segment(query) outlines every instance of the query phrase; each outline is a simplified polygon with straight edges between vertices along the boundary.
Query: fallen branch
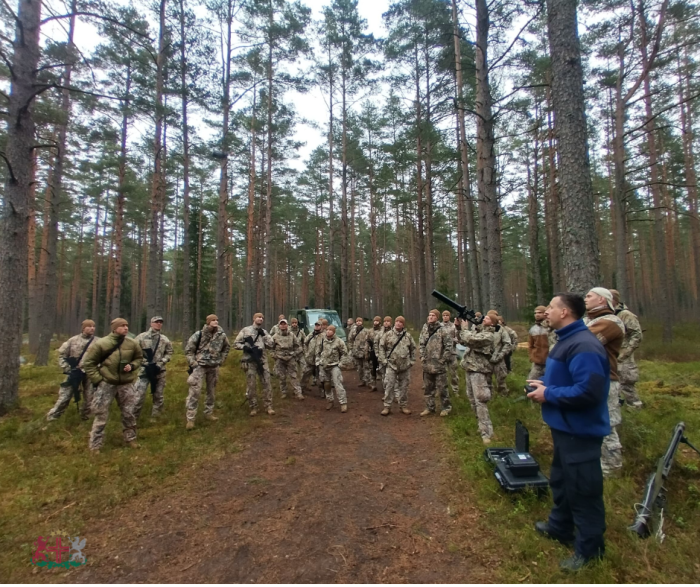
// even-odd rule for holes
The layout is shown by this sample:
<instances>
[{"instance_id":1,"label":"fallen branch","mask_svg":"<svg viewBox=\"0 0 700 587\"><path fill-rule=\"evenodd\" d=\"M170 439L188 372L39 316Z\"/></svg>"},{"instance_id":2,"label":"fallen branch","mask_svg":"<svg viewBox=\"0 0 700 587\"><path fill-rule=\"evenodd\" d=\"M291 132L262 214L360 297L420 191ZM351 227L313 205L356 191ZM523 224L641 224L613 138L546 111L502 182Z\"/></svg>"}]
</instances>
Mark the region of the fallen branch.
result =
<instances>
[{"instance_id":1,"label":"fallen branch","mask_svg":"<svg viewBox=\"0 0 700 587\"><path fill-rule=\"evenodd\" d=\"M398 527L398 526L394 524L390 524L386 523L388 524L384 524L376 526L369 527L363 528L366 530L372 530L381 528L385 527L389 527L393 528Z\"/></svg>"},{"instance_id":2,"label":"fallen branch","mask_svg":"<svg viewBox=\"0 0 700 587\"><path fill-rule=\"evenodd\" d=\"M69 504L58 510L52 514L51 514L45 519L45 523L47 521L54 516L64 510L76 504L78 502L73 502Z\"/></svg>"}]
</instances>

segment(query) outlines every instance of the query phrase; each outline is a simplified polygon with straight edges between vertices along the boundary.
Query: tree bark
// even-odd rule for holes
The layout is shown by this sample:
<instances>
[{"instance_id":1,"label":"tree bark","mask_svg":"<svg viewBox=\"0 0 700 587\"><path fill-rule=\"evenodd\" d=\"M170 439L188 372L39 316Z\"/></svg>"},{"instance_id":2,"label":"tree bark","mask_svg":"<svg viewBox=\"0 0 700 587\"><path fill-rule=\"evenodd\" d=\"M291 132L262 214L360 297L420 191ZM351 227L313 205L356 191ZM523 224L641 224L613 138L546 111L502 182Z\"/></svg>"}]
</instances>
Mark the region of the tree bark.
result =
<instances>
[{"instance_id":1,"label":"tree bark","mask_svg":"<svg viewBox=\"0 0 700 587\"><path fill-rule=\"evenodd\" d=\"M531 168L530 156L527 152L528 219L529 245L530 251L532 276L535 289L536 306L544 303L544 292L540 260L539 239L539 213L538 198L539 186L538 182L539 176L538 166L539 156L539 138L540 134L539 123L539 113L536 108L537 120L537 125L534 133L533 156L533 164Z\"/></svg>"},{"instance_id":2,"label":"tree bark","mask_svg":"<svg viewBox=\"0 0 700 587\"><path fill-rule=\"evenodd\" d=\"M191 260L190 241L190 161L188 116L189 94L187 82L188 64L186 46L185 15L185 0L180 0L180 32L181 48L180 57L181 61L182 123L183 157L183 261L182 284L182 323L181 330L183 342L193 331L191 300L191 277L190 264Z\"/></svg>"},{"instance_id":3,"label":"tree bark","mask_svg":"<svg viewBox=\"0 0 700 587\"><path fill-rule=\"evenodd\" d=\"M552 63L552 98L555 116L555 126L560 162L560 177L563 226L562 245L566 288L571 291L585 293L600 282L600 264L598 244L595 229L595 216L589 157L580 44L577 27L577 0L547 0L549 46Z\"/></svg>"}]
</instances>

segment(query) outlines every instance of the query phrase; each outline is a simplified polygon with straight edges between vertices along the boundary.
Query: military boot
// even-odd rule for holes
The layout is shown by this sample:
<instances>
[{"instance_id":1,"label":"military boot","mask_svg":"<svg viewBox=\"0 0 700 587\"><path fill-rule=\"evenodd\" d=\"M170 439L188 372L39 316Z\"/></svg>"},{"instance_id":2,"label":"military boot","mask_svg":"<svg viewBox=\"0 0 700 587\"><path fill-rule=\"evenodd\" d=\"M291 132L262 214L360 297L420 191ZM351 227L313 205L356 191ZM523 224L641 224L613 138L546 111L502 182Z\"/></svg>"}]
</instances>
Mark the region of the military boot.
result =
<instances>
[{"instance_id":1,"label":"military boot","mask_svg":"<svg viewBox=\"0 0 700 587\"><path fill-rule=\"evenodd\" d=\"M328 401L330 402L327 402L326 410L331 410L334 406L334 402L332 401Z\"/></svg>"},{"instance_id":2,"label":"military boot","mask_svg":"<svg viewBox=\"0 0 700 587\"><path fill-rule=\"evenodd\" d=\"M250 412L250 416L253 417L257 415L257 411L254 407Z\"/></svg>"},{"instance_id":3,"label":"military boot","mask_svg":"<svg viewBox=\"0 0 700 587\"><path fill-rule=\"evenodd\" d=\"M339 410L343 413L347 412L347 404L342 404L341 406L341 410Z\"/></svg>"},{"instance_id":4,"label":"military boot","mask_svg":"<svg viewBox=\"0 0 700 587\"><path fill-rule=\"evenodd\" d=\"M390 408L385 406L381 413L382 416L388 416L390 413Z\"/></svg>"},{"instance_id":5,"label":"military boot","mask_svg":"<svg viewBox=\"0 0 700 587\"><path fill-rule=\"evenodd\" d=\"M445 417L449 415L450 411L445 409L444 409L440 412L440 416L443 417Z\"/></svg>"},{"instance_id":6,"label":"military boot","mask_svg":"<svg viewBox=\"0 0 700 587\"><path fill-rule=\"evenodd\" d=\"M411 410L406 407L401 407L401 412L406 415L410 415L412 413Z\"/></svg>"},{"instance_id":7,"label":"military boot","mask_svg":"<svg viewBox=\"0 0 700 587\"><path fill-rule=\"evenodd\" d=\"M124 444L127 448L136 449L140 448L140 445L134 440L132 441L128 441Z\"/></svg>"},{"instance_id":8,"label":"military boot","mask_svg":"<svg viewBox=\"0 0 700 587\"><path fill-rule=\"evenodd\" d=\"M186 424L186 430L191 430L195 428L195 422L191 420L188 420Z\"/></svg>"},{"instance_id":9,"label":"military boot","mask_svg":"<svg viewBox=\"0 0 700 587\"><path fill-rule=\"evenodd\" d=\"M212 414L206 414L205 417L206 420L214 422L214 421L218 421L219 418L215 416Z\"/></svg>"},{"instance_id":10,"label":"military boot","mask_svg":"<svg viewBox=\"0 0 700 587\"><path fill-rule=\"evenodd\" d=\"M275 415L276 412L274 411L272 407L270 407L266 409L268 415Z\"/></svg>"},{"instance_id":11,"label":"military boot","mask_svg":"<svg viewBox=\"0 0 700 587\"><path fill-rule=\"evenodd\" d=\"M426 416L434 413L434 411L427 408L420 413L420 417L424 417Z\"/></svg>"}]
</instances>

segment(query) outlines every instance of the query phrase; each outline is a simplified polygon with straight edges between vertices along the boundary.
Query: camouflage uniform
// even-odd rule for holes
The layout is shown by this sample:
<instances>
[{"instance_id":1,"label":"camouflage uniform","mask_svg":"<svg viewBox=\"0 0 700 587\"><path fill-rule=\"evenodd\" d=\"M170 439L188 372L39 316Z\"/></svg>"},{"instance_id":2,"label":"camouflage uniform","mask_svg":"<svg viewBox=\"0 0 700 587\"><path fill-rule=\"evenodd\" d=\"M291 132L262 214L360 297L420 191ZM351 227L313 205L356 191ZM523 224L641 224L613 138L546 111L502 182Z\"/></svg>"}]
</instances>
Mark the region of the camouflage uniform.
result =
<instances>
[{"instance_id":1,"label":"camouflage uniform","mask_svg":"<svg viewBox=\"0 0 700 587\"><path fill-rule=\"evenodd\" d=\"M550 326L547 320L543 321L543 323L548 332L549 353L552 349L557 343L558 341L558 336L555 329Z\"/></svg>"},{"instance_id":2,"label":"camouflage uniform","mask_svg":"<svg viewBox=\"0 0 700 587\"><path fill-rule=\"evenodd\" d=\"M459 339L469 350L465 355L461 365L465 369L470 384L467 388L468 397L471 405L476 413L480 433L483 439L490 439L493 434L493 429L487 404L490 400L492 395L489 380L494 367L491 359L498 336L493 327L484 327L477 330L460 329Z\"/></svg>"},{"instance_id":3,"label":"camouflage uniform","mask_svg":"<svg viewBox=\"0 0 700 587\"><path fill-rule=\"evenodd\" d=\"M506 383L506 379L508 372L505 360L505 356L511 351L512 345L510 337L506 329L501 326L495 333L494 346L493 353L490 360L493 367L493 374L495 375L498 389L503 396L508 396L508 389Z\"/></svg>"},{"instance_id":4,"label":"camouflage uniform","mask_svg":"<svg viewBox=\"0 0 700 587\"><path fill-rule=\"evenodd\" d=\"M518 335L513 329L506 325L502 325L502 328L504 328L508 334L510 338L511 342L511 347L508 353L504 356L504 360L507 368L507 373L512 372L512 356L517 348L518 342Z\"/></svg>"},{"instance_id":5,"label":"camouflage uniform","mask_svg":"<svg viewBox=\"0 0 700 587\"><path fill-rule=\"evenodd\" d=\"M254 324L242 329L238 334L234 342L234 348L244 351L241 361L241 367L246 374L246 395L251 410L256 410L258 404L257 400L256 387L257 379L259 378L262 386L263 394L263 401L266 409L272 409L272 391L270 381L270 373L268 364L267 349L272 349L274 346L274 340L262 327L258 329ZM260 373L257 365L253 362L249 354L245 352L246 344L244 339L250 336L255 340L255 346L262 350L262 368Z\"/></svg>"},{"instance_id":6,"label":"camouflage uniform","mask_svg":"<svg viewBox=\"0 0 700 587\"><path fill-rule=\"evenodd\" d=\"M290 323L289 328L289 332L295 336L299 342L300 346L302 350L298 356L294 358L295 364L296 364L298 377L300 376L298 369L302 366L303 362L303 348L305 339L305 335L303 331L298 327L293 327Z\"/></svg>"},{"instance_id":7,"label":"camouflage uniform","mask_svg":"<svg viewBox=\"0 0 700 587\"><path fill-rule=\"evenodd\" d=\"M435 394L439 394L442 406L442 411L447 413L451 411L446 373L448 363L452 358L453 341L447 329L443 328L440 322L433 325L424 324L419 338L420 356L422 363L425 401L427 410L433 413L436 409Z\"/></svg>"},{"instance_id":8,"label":"camouflage uniform","mask_svg":"<svg viewBox=\"0 0 700 587\"><path fill-rule=\"evenodd\" d=\"M87 336L83 334L79 334L70 338L62 344L58 351L58 363L66 376L71 372L72 368L66 360L68 358L81 359L78 368L82 368L82 363L81 354L84 358L84 349L95 340L95 336ZM73 391L72 386L61 384L59 391L59 397L53 408L47 413L46 418L48 421L57 420L64 412L68 406L73 395ZM80 385L83 400L80 406L80 415L82 420L87 420L90 414L93 394L92 385L87 375L83 371L83 376Z\"/></svg>"},{"instance_id":9,"label":"camouflage uniform","mask_svg":"<svg viewBox=\"0 0 700 587\"><path fill-rule=\"evenodd\" d=\"M315 358L316 354L316 348L321 336L323 336L323 332L317 332L314 331L305 337L303 348L302 374L300 384L303 390L308 390L309 379L312 379L312 385L316 385L317 383L315 374L316 370Z\"/></svg>"},{"instance_id":10,"label":"camouflage uniform","mask_svg":"<svg viewBox=\"0 0 700 587\"><path fill-rule=\"evenodd\" d=\"M278 333L271 337L273 341L274 345L272 353L275 360L275 374L279 378L280 390L282 398L286 397L287 391L287 376L291 381L291 387L296 397L303 398L302 392L298 378L298 357L302 354L303 350L297 335L290 331L286 332L280 329Z\"/></svg>"},{"instance_id":11,"label":"camouflage uniform","mask_svg":"<svg viewBox=\"0 0 700 587\"><path fill-rule=\"evenodd\" d=\"M603 438L602 446L601 463L603 474L607 476L623 467L622 448L617 428L622 423L622 413L619 401L620 393L620 385L617 372L617 360L621 344L625 334L625 327L621 319L611 313L607 313L591 319L587 317L584 321L588 327L597 337L606 349L611 367L611 378L608 399L608 407L611 430L611 434Z\"/></svg>"},{"instance_id":12,"label":"camouflage uniform","mask_svg":"<svg viewBox=\"0 0 700 587\"><path fill-rule=\"evenodd\" d=\"M411 334L406 330L399 332L395 328L381 336L378 348L378 360L385 367L384 388L384 406L390 408L394 400L403 408L407 408L407 397L410 380L410 370L415 362L415 356L416 344Z\"/></svg>"},{"instance_id":13,"label":"camouflage uniform","mask_svg":"<svg viewBox=\"0 0 700 587\"><path fill-rule=\"evenodd\" d=\"M368 330L368 368L369 382L372 392L377 389L376 381L379 379L383 379L383 367L379 359L379 346L384 330L383 326L379 324L379 327ZM377 359L377 366L375 371L374 363L372 360L372 352Z\"/></svg>"},{"instance_id":14,"label":"camouflage uniform","mask_svg":"<svg viewBox=\"0 0 700 587\"><path fill-rule=\"evenodd\" d=\"M104 443L104 431L108 421L109 409L113 399L116 399L122 415L123 438L127 442L135 441L137 434L137 425L133 412L136 396L134 382L137 377L143 358L141 347L131 339L112 333L106 337L96 340L90 347L83 360L83 368L94 386L92 405L94 419L88 447L92 450L99 450ZM127 372L123 370L127 364L131 365L131 371Z\"/></svg>"},{"instance_id":15,"label":"camouflage uniform","mask_svg":"<svg viewBox=\"0 0 700 587\"><path fill-rule=\"evenodd\" d=\"M342 374L339 365L344 356L347 354L347 348L344 342L336 334L330 339L323 333L323 338L318 343L316 349L316 363L319 367L320 371L323 375L324 387L327 401L332 402L334 401L331 383L335 388L335 394L341 406L347 404L347 396L343 384Z\"/></svg>"},{"instance_id":16,"label":"camouflage uniform","mask_svg":"<svg viewBox=\"0 0 700 587\"><path fill-rule=\"evenodd\" d=\"M447 378L452 388L452 392L454 395L458 395L459 389L459 380L458 369L459 361L456 347L457 341L456 327L451 321L445 322L443 321L441 326L447 330L453 341L453 349L451 357L447 364Z\"/></svg>"},{"instance_id":17,"label":"camouflage uniform","mask_svg":"<svg viewBox=\"0 0 700 587\"><path fill-rule=\"evenodd\" d=\"M153 398L153 403L151 417L156 417L162 412L164 403L164 390L166 383L166 365L171 359L174 351L170 340L158 331L151 328L146 332L139 334L134 340L144 349L156 349L153 360L161 369L157 376L157 382L156 389L151 391ZM144 361L136 385L137 400L134 409L134 417L138 420L145 401L149 380L146 375Z\"/></svg>"},{"instance_id":18,"label":"camouflage uniform","mask_svg":"<svg viewBox=\"0 0 700 587\"><path fill-rule=\"evenodd\" d=\"M362 327L357 327L355 336L353 342L353 347L352 354L356 364L358 376L361 384L370 385L370 380L369 363L368 358L369 352L368 348L369 330Z\"/></svg>"},{"instance_id":19,"label":"camouflage uniform","mask_svg":"<svg viewBox=\"0 0 700 587\"><path fill-rule=\"evenodd\" d=\"M199 399L204 379L206 379L207 393L204 411L205 416L212 416L215 404L215 393L218 380L219 368L225 361L230 351L230 343L222 328L217 326L216 330L212 332L208 325L204 325L201 331L195 333L189 338L185 350L185 355L190 366L194 368L187 380L189 390L186 402L186 417L189 422L194 422L197 413Z\"/></svg>"},{"instance_id":20,"label":"camouflage uniform","mask_svg":"<svg viewBox=\"0 0 700 587\"><path fill-rule=\"evenodd\" d=\"M623 323L625 327L625 335L618 358L618 373L622 398L627 402L629 406L637 409L641 408L643 404L636 391L635 385L639 378L639 370L634 358L634 352L639 346L643 338L641 326L636 316L623 305L622 310L618 311L617 315Z\"/></svg>"}]
</instances>

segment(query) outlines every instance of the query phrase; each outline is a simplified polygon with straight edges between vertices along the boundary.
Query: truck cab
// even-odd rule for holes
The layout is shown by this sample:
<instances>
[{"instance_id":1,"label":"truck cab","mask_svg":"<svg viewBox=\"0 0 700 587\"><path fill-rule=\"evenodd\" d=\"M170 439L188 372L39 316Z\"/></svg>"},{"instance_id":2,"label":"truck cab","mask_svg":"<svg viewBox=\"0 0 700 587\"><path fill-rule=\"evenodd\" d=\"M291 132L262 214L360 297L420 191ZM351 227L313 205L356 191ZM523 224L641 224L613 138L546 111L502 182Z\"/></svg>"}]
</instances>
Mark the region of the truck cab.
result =
<instances>
[{"instance_id":1,"label":"truck cab","mask_svg":"<svg viewBox=\"0 0 700 587\"><path fill-rule=\"evenodd\" d=\"M322 319L328 320L328 322L336 327L336 335L345 342L347 342L347 336L338 314L335 310L325 309L313 309L306 308L302 309L292 309L289 314L289 319L294 318L298 320L300 329L307 335L313 331L315 323Z\"/></svg>"}]
</instances>

